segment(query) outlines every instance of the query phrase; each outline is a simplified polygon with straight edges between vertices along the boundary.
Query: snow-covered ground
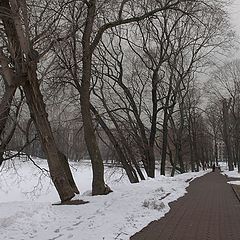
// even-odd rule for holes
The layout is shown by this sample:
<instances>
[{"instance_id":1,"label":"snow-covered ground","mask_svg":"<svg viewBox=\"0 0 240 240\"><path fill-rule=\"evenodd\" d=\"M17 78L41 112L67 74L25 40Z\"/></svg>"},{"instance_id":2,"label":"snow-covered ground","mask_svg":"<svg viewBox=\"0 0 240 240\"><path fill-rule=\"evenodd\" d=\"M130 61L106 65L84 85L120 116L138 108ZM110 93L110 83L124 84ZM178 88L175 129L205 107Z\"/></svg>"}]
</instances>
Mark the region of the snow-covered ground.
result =
<instances>
[{"instance_id":1,"label":"snow-covered ground","mask_svg":"<svg viewBox=\"0 0 240 240\"><path fill-rule=\"evenodd\" d=\"M22 240L34 239L35 240L64 240L68 239L75 240L126 240L136 232L140 230L150 222L164 216L169 210L169 203L177 199L186 193L186 188L189 184L189 180L201 176L207 172L189 173L178 175L175 178L159 176L155 179L149 179L136 184L130 184L123 173L121 169L106 168L106 182L113 189L113 193L105 196L89 196L89 191L91 188L91 169L88 164L72 163L72 168L75 179L80 190L83 194L76 197L89 202L83 205L54 206L50 204L59 201L58 196L49 178L45 172L37 168L30 162L23 162L17 158L14 162L6 162L0 170L0 240L7 240L11 239ZM46 161L39 159L34 160L41 168L47 168Z\"/></svg>"},{"instance_id":2,"label":"snow-covered ground","mask_svg":"<svg viewBox=\"0 0 240 240\"><path fill-rule=\"evenodd\" d=\"M222 173L222 174L226 175L231 178L239 178L239 180L230 181L227 183L231 184L240 185L240 172L239 174L237 168L234 169L234 171L228 171L228 167L226 163L222 162L221 164L220 162Z\"/></svg>"}]
</instances>

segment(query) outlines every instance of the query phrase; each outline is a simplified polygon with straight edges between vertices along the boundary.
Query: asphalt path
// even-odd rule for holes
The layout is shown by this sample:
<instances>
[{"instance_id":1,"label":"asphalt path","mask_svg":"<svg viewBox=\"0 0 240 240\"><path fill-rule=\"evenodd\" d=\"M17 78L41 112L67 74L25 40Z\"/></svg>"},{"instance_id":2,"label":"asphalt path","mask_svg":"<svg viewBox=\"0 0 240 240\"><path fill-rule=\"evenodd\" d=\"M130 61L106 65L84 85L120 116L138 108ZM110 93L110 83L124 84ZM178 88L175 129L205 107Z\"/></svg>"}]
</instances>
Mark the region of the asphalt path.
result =
<instances>
[{"instance_id":1,"label":"asphalt path","mask_svg":"<svg viewBox=\"0 0 240 240\"><path fill-rule=\"evenodd\" d=\"M151 223L139 232L130 238L132 240L240 240L240 203L230 184L227 183L227 178L217 171L205 175L192 181L187 190L188 192L185 196L170 204L171 209L165 216L159 220Z\"/></svg>"}]
</instances>

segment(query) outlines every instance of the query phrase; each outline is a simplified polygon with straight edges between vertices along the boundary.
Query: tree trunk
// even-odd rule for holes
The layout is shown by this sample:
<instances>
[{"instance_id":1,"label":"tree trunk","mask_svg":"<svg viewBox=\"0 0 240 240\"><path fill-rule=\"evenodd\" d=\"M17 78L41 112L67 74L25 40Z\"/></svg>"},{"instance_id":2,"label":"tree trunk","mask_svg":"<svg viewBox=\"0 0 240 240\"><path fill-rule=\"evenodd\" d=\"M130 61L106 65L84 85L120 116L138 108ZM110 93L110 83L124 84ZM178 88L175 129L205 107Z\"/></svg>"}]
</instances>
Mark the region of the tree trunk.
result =
<instances>
[{"instance_id":1,"label":"tree trunk","mask_svg":"<svg viewBox=\"0 0 240 240\"><path fill-rule=\"evenodd\" d=\"M40 91L36 74L36 70L30 64L28 67L28 81L23 86L23 88L29 108L31 116L33 120L38 131L39 136L44 150L47 157L50 173L51 177L56 188L59 194L61 201L65 201L69 200L74 197L75 193L79 193L74 181L72 183L72 174L68 180L69 172L63 169L69 168L69 164L67 167L63 160L63 156L60 153L56 145L51 129L42 95Z\"/></svg>"},{"instance_id":2,"label":"tree trunk","mask_svg":"<svg viewBox=\"0 0 240 240\"><path fill-rule=\"evenodd\" d=\"M162 152L161 156L162 154L161 161L161 168L160 173L161 175L165 175L165 169L167 153L168 139L168 115L167 111L169 110L165 109L164 112L163 128L161 129L163 129L162 146Z\"/></svg>"},{"instance_id":3,"label":"tree trunk","mask_svg":"<svg viewBox=\"0 0 240 240\"><path fill-rule=\"evenodd\" d=\"M199 160L198 151L197 147L196 136L194 136L193 139L193 149L196 165L196 170L198 173L200 169L198 168L200 168L200 164ZM193 135L195 135L195 134L194 132Z\"/></svg>"},{"instance_id":4,"label":"tree trunk","mask_svg":"<svg viewBox=\"0 0 240 240\"><path fill-rule=\"evenodd\" d=\"M226 99L224 99L223 102L223 132L224 142L226 146L227 153L228 159L228 165L229 171L233 171L234 169L233 160L231 144L230 140L229 131L229 117L228 108L228 104Z\"/></svg>"},{"instance_id":5,"label":"tree trunk","mask_svg":"<svg viewBox=\"0 0 240 240\"><path fill-rule=\"evenodd\" d=\"M100 195L109 193L108 189L105 184L104 177L104 167L103 162L97 142L94 130L90 108L90 85L91 77L92 57L93 51L90 43L91 41L91 36L93 29L93 24L95 16L96 10L96 1L93 0L89 2L87 15L83 35L82 41L83 53L83 58L82 80L80 90L80 101L81 109L84 131L84 136L88 151L91 159L93 175L92 188L92 195Z\"/></svg>"},{"instance_id":6,"label":"tree trunk","mask_svg":"<svg viewBox=\"0 0 240 240\"><path fill-rule=\"evenodd\" d=\"M194 172L196 171L195 166L196 160L194 160L194 152L193 139L193 135L192 128L193 126L192 115L189 107L188 112L189 110L188 120L187 118L188 124L188 133L189 137L190 153L190 157L191 171Z\"/></svg>"},{"instance_id":7,"label":"tree trunk","mask_svg":"<svg viewBox=\"0 0 240 240\"><path fill-rule=\"evenodd\" d=\"M79 191L76 185L70 168L67 157L60 151L59 152L59 157L62 164L63 168L68 180L70 185L72 188L74 192L74 193L79 194Z\"/></svg>"},{"instance_id":8,"label":"tree trunk","mask_svg":"<svg viewBox=\"0 0 240 240\"><path fill-rule=\"evenodd\" d=\"M141 180L145 180L145 178L140 167L139 166L139 165L134 158L133 163L139 176Z\"/></svg>"},{"instance_id":9,"label":"tree trunk","mask_svg":"<svg viewBox=\"0 0 240 240\"><path fill-rule=\"evenodd\" d=\"M0 166L1 166L4 160L3 153L4 152L0 152Z\"/></svg>"},{"instance_id":10,"label":"tree trunk","mask_svg":"<svg viewBox=\"0 0 240 240\"><path fill-rule=\"evenodd\" d=\"M71 199L75 194L74 189L72 188L64 170L63 164L53 136L42 95L40 91L39 83L37 78L36 69L38 59L31 59L31 51L29 39L24 34L21 22L22 21L19 15L19 8L14 1L11 1L11 8L8 0L0 0L0 6L6 11L6 15L0 15L8 39L9 47L14 46L14 49L11 49L11 56L14 62L15 72L15 80L15 84L21 84L23 88L24 92L30 112L32 118L38 131L43 148L47 156L48 163L51 177L60 197L61 201L65 201ZM23 18L28 18L24 14Z\"/></svg>"},{"instance_id":11,"label":"tree trunk","mask_svg":"<svg viewBox=\"0 0 240 240\"><path fill-rule=\"evenodd\" d=\"M216 137L214 137L214 152L215 160L217 167L219 165L218 160L218 154L217 141Z\"/></svg>"},{"instance_id":12,"label":"tree trunk","mask_svg":"<svg viewBox=\"0 0 240 240\"><path fill-rule=\"evenodd\" d=\"M171 152L170 146L168 143L168 148L169 156L170 164L172 165L171 176L172 177L174 177L177 167L176 164L177 164L176 157L175 155L174 160L173 159L172 150Z\"/></svg>"},{"instance_id":13,"label":"tree trunk","mask_svg":"<svg viewBox=\"0 0 240 240\"><path fill-rule=\"evenodd\" d=\"M129 101L129 103L132 108L134 116L136 120L137 124L140 134L140 140L138 144L143 156L142 157L143 164L148 177L154 178L155 174L155 159L153 151L150 149L152 148L150 145L146 135L145 128L145 127L140 117L139 113L138 108L130 91L128 87L123 83L122 79L119 79L118 82L119 85L123 90ZM152 136L153 138L154 136L154 132L152 132ZM151 131L154 131L154 129L151 129Z\"/></svg>"},{"instance_id":14,"label":"tree trunk","mask_svg":"<svg viewBox=\"0 0 240 240\"><path fill-rule=\"evenodd\" d=\"M148 159L149 167L148 176L152 178L156 177L155 176L155 160L154 147L150 145L149 144L148 155Z\"/></svg>"},{"instance_id":15,"label":"tree trunk","mask_svg":"<svg viewBox=\"0 0 240 240\"><path fill-rule=\"evenodd\" d=\"M181 143L179 143L177 149L178 147L178 152L177 150L178 154L178 160L180 168L180 172L183 173L185 172L185 169L183 161L182 152L182 148Z\"/></svg>"},{"instance_id":16,"label":"tree trunk","mask_svg":"<svg viewBox=\"0 0 240 240\"><path fill-rule=\"evenodd\" d=\"M140 181L138 179L137 177L134 173L132 166L128 163L123 152L122 152L121 148L111 131L105 123L101 117L98 113L98 112L92 104L90 104L91 111L94 113L99 123L107 135L109 139L113 145L118 155L120 162L121 162L124 169L125 170L130 182L132 183L136 183Z\"/></svg>"},{"instance_id":17,"label":"tree trunk","mask_svg":"<svg viewBox=\"0 0 240 240\"><path fill-rule=\"evenodd\" d=\"M151 127L149 141L149 145L148 149L149 153L149 172L150 176L154 177L155 175L155 157L154 148L155 140L157 125L158 104L157 89L157 84L159 80L159 78L158 74L159 68L156 68L153 73L152 80L152 112Z\"/></svg>"},{"instance_id":18,"label":"tree trunk","mask_svg":"<svg viewBox=\"0 0 240 240\"><path fill-rule=\"evenodd\" d=\"M10 109L11 109L12 101L16 91L16 87L8 86L6 83L5 90L4 94L1 100L0 107L0 136L1 136L6 125L7 120L8 120Z\"/></svg>"},{"instance_id":19,"label":"tree trunk","mask_svg":"<svg viewBox=\"0 0 240 240\"><path fill-rule=\"evenodd\" d=\"M84 132L84 136L87 147L91 160L93 173L92 192L93 195L98 195L105 194L104 170L104 167L103 162L97 142L96 137L94 133L94 129L91 116L89 102L89 86L87 82L86 83L86 78L87 77L83 76L83 80L81 88L81 97L80 95L81 103L81 111L83 120Z\"/></svg>"}]
</instances>

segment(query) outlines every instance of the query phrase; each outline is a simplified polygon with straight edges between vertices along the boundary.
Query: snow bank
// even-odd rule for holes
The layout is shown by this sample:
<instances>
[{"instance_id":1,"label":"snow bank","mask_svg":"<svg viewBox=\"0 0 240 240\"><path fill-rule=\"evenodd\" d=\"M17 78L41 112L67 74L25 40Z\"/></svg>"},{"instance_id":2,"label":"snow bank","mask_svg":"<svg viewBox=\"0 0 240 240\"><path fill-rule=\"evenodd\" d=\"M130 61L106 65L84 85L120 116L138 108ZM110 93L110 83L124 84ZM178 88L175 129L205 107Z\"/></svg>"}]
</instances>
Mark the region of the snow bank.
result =
<instances>
[{"instance_id":1,"label":"snow bank","mask_svg":"<svg viewBox=\"0 0 240 240\"><path fill-rule=\"evenodd\" d=\"M189 184L188 180L201 176L207 172L189 173L178 175L175 178L159 176L155 179L148 179L137 184L129 184L121 169L106 168L106 181L110 185L114 192L106 196L87 196L86 193L75 198L82 199L89 202L88 204L73 206L52 206L51 203L59 199L46 173L37 168L28 162L23 163L20 161L14 160L14 169L12 163L5 164L4 168L0 170L0 239L7 239L26 240L30 239L41 240L52 240L56 239L63 240L69 239L76 240L112 240L114 239L123 240L127 239L136 232L140 230L150 222L164 216L169 210L169 203L177 199L186 193L186 188ZM72 164L75 178L80 190L84 192L90 189L92 172L89 165ZM39 159L35 159L38 164L41 168L46 168L46 162Z\"/></svg>"},{"instance_id":2,"label":"snow bank","mask_svg":"<svg viewBox=\"0 0 240 240\"><path fill-rule=\"evenodd\" d=\"M228 167L226 163L225 162L221 162L221 170L223 175L226 175L230 178L240 178L240 172L239 174L236 167L234 170L235 171L228 171Z\"/></svg>"},{"instance_id":3,"label":"snow bank","mask_svg":"<svg viewBox=\"0 0 240 240\"><path fill-rule=\"evenodd\" d=\"M222 161L221 166L221 170L223 175L225 175L230 178L239 178L240 180L240 175L235 167L234 171L228 171L228 167L226 163L225 162L223 163ZM240 185L240 181L236 181L237 180L233 181L230 181L227 183L235 185Z\"/></svg>"},{"instance_id":4,"label":"snow bank","mask_svg":"<svg viewBox=\"0 0 240 240\"><path fill-rule=\"evenodd\" d=\"M227 183L235 185L240 185L240 181L230 181Z\"/></svg>"}]
</instances>

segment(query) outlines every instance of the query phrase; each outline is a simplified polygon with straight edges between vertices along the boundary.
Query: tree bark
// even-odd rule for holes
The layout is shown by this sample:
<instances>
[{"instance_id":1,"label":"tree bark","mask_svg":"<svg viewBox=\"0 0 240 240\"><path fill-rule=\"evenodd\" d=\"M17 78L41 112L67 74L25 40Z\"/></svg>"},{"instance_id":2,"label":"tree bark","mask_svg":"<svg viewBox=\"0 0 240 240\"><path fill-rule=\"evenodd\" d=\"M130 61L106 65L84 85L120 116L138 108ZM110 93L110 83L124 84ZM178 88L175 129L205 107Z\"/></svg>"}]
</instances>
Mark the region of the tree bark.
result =
<instances>
[{"instance_id":1,"label":"tree bark","mask_svg":"<svg viewBox=\"0 0 240 240\"><path fill-rule=\"evenodd\" d=\"M38 58L34 60L30 58L31 55L30 40L26 38L23 31L19 14L19 9L15 2L11 1L11 8L8 0L3 0L0 2L0 6L7 13L0 16L4 26L5 32L7 36L9 45L10 47L15 46L10 52L14 62L15 72L15 80L19 80L16 84L21 84L23 88L24 92L30 112L32 118L38 131L42 145L47 157L51 177L60 197L61 201L66 201L71 199L78 191L70 183L64 170L63 164L53 136L42 95L40 91L40 88L36 72Z\"/></svg>"},{"instance_id":2,"label":"tree bark","mask_svg":"<svg viewBox=\"0 0 240 240\"><path fill-rule=\"evenodd\" d=\"M229 117L228 108L228 104L226 99L224 99L223 102L223 132L224 142L226 147L228 158L228 165L229 171L233 171L234 169L233 160L231 144L230 140L229 131Z\"/></svg>"},{"instance_id":3,"label":"tree bark","mask_svg":"<svg viewBox=\"0 0 240 240\"><path fill-rule=\"evenodd\" d=\"M93 112L99 123L107 135L109 139L113 145L118 155L120 162L121 162L124 169L125 170L130 182L132 183L136 183L140 181L138 179L137 177L134 173L132 166L128 163L123 152L120 147L120 146L114 136L111 131L105 123L101 117L98 112L92 104L90 104L91 111Z\"/></svg>"},{"instance_id":4,"label":"tree bark","mask_svg":"<svg viewBox=\"0 0 240 240\"><path fill-rule=\"evenodd\" d=\"M94 130L90 108L90 85L91 79L92 57L93 52L91 45L91 36L93 29L93 24L96 12L96 0L90 0L88 6L88 10L83 35L82 41L83 53L83 58L82 80L80 90L80 101L81 109L84 131L84 136L88 151L91 159L93 175L92 188L92 195L101 195L109 193L108 189L105 184L104 177L104 167L103 162L97 142Z\"/></svg>"},{"instance_id":5,"label":"tree bark","mask_svg":"<svg viewBox=\"0 0 240 240\"><path fill-rule=\"evenodd\" d=\"M38 131L38 134L40 138L42 145L47 157L50 173L53 182L57 190L59 195L62 202L69 200L74 197L75 193L79 193L74 181L72 183L72 178L68 179L68 175L64 169L64 164L63 158L58 149L56 145L48 119L48 117L42 95L40 91L36 74L36 70L30 65L28 65L28 81L23 85L23 89L26 97L27 102L30 112L32 118ZM68 167L65 164L65 168L70 168Z\"/></svg>"},{"instance_id":6,"label":"tree bark","mask_svg":"<svg viewBox=\"0 0 240 240\"><path fill-rule=\"evenodd\" d=\"M160 174L163 175L165 175L165 169L167 153L168 139L168 118L169 120L167 109L166 107L164 110L164 116L163 125L162 130L163 128L162 145L162 150L161 167Z\"/></svg>"},{"instance_id":7,"label":"tree bark","mask_svg":"<svg viewBox=\"0 0 240 240\"><path fill-rule=\"evenodd\" d=\"M2 135L4 128L5 130L6 123L8 119L10 110L11 109L12 101L16 91L16 87L12 86L8 86L6 83L5 87L5 91L0 104L0 136Z\"/></svg>"},{"instance_id":8,"label":"tree bark","mask_svg":"<svg viewBox=\"0 0 240 240\"><path fill-rule=\"evenodd\" d=\"M76 185L72 174L71 171L68 161L68 160L65 154L63 154L60 150L59 152L59 157L63 168L68 180L70 185L72 188L74 192L74 193L79 194L79 191Z\"/></svg>"}]
</instances>

